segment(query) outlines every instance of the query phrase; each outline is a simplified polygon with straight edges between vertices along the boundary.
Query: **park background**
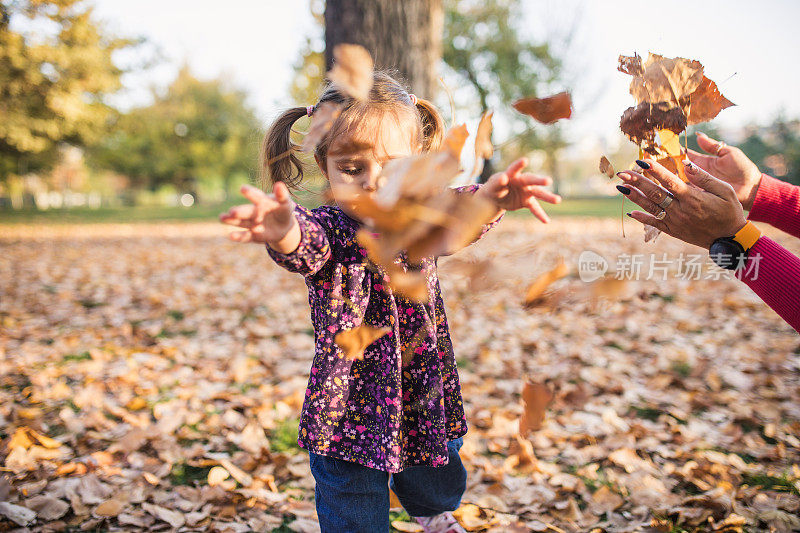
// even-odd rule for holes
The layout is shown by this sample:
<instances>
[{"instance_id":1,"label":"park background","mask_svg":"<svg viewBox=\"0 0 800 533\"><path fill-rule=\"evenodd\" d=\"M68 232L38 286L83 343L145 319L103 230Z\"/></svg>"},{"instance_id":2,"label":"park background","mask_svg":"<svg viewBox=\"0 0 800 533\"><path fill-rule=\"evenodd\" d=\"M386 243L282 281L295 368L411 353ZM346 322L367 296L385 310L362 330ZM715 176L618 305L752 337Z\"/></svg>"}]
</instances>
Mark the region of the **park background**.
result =
<instances>
[{"instance_id":1,"label":"park background","mask_svg":"<svg viewBox=\"0 0 800 533\"><path fill-rule=\"evenodd\" d=\"M766 173L800 184L800 73L790 62L800 47L797 1L670 2L517 0L244 1L0 0L0 531L154 530L213 531L316 531L312 482L305 453L296 446L297 422L314 347L304 280L273 265L260 247L231 243L216 215L239 202L239 185L258 182L258 149L266 125L286 107L315 104L335 36L395 55L380 62L404 68L415 93L434 100L447 121L475 126L484 108L495 109L493 169L526 154L534 172L552 175L564 203L545 207L555 221L546 227L528 215L513 214L475 246L441 262L441 276L470 426L462 453L471 478L458 518L470 531L787 531L800 528L800 368L798 335L741 283L715 273L703 251L665 236L645 245L639 225L619 220L632 206L596 168L603 153L619 168L629 166L637 151L619 132L619 115L632 104L626 76L616 70L617 55L649 52L699 59L735 106L697 129L741 147ZM574 97L574 118L549 126L535 124L509 107L513 99L566 91ZM400 34L373 23L343 24L356 6L418 19ZM550 399L541 429L520 435L524 390L543 393ZM606 257L610 276L586 284L574 269L587 249ZM568 272L531 300L525 291L564 262ZM299 202L320 204L324 182L314 173ZM688 279L681 267L690 256L702 259L702 276ZM414 532L408 516L394 507L393 528ZM799 243L765 226L764 231L797 254Z\"/></svg>"}]
</instances>

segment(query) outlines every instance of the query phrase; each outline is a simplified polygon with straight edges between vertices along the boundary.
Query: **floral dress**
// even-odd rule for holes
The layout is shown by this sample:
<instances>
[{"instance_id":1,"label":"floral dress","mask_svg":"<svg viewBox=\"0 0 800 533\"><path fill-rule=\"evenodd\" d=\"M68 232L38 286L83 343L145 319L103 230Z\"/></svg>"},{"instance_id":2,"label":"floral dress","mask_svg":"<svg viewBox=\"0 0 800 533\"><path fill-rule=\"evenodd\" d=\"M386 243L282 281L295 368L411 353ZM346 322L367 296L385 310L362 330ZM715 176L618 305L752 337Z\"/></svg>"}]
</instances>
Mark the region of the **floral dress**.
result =
<instances>
[{"instance_id":1,"label":"floral dress","mask_svg":"<svg viewBox=\"0 0 800 533\"><path fill-rule=\"evenodd\" d=\"M423 259L422 269L426 276L429 304L416 303L392 291L384 274L368 262L366 250L355 241L360 224L336 206L325 206L312 210L297 206L294 211L302 234L298 249L288 254L281 254L267 247L270 256L281 266L305 276L315 335L315 353L300 419L298 444L309 451L393 473L416 465L441 466L448 463L447 442L466 434L467 428L457 369L434 259ZM363 359L346 359L333 340L338 332L356 327L363 323L376 327L387 327L390 331L365 349ZM413 350L413 356L404 367L402 353L407 349ZM484 225L484 233L494 224Z\"/></svg>"}]
</instances>

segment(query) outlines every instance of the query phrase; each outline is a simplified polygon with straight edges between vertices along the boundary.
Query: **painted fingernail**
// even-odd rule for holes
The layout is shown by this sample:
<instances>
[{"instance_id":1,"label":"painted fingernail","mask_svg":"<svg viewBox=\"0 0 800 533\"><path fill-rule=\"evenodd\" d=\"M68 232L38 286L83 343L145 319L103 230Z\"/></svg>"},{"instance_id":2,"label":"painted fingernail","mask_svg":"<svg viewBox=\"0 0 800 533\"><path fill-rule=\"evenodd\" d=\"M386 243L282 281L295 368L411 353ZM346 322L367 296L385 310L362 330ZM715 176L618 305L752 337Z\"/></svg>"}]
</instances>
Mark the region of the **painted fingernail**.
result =
<instances>
[{"instance_id":1,"label":"painted fingernail","mask_svg":"<svg viewBox=\"0 0 800 533\"><path fill-rule=\"evenodd\" d=\"M651 166L650 164L638 159L635 161L638 166L646 170L651 168Z\"/></svg>"},{"instance_id":2,"label":"painted fingernail","mask_svg":"<svg viewBox=\"0 0 800 533\"><path fill-rule=\"evenodd\" d=\"M683 161L684 167L685 165L685 170L693 174L697 172L697 167L689 160L687 159Z\"/></svg>"},{"instance_id":3,"label":"painted fingernail","mask_svg":"<svg viewBox=\"0 0 800 533\"><path fill-rule=\"evenodd\" d=\"M627 187L621 185L617 185L616 187L622 194L626 195L630 194L631 190Z\"/></svg>"},{"instance_id":4,"label":"painted fingernail","mask_svg":"<svg viewBox=\"0 0 800 533\"><path fill-rule=\"evenodd\" d=\"M626 213L627 216L632 218L632 214L629 212Z\"/></svg>"}]
</instances>

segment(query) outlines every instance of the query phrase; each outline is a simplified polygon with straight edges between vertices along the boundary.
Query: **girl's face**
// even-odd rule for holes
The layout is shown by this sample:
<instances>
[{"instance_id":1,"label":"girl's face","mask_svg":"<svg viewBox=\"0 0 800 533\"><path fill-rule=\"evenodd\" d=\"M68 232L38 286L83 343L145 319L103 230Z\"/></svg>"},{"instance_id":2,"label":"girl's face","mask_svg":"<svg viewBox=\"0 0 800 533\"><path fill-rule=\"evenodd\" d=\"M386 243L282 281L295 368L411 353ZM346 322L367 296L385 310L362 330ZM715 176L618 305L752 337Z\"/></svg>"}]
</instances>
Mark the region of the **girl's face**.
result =
<instances>
[{"instance_id":1,"label":"girl's face","mask_svg":"<svg viewBox=\"0 0 800 533\"><path fill-rule=\"evenodd\" d=\"M370 124L371 127L362 128L350 135L342 135L332 142L324 166L319 159L317 161L329 182L334 199L337 199L337 192L343 185L350 186L355 185L368 192L374 192L377 188L377 181L386 162L393 159L409 156L419 152L421 148L416 142L415 130L409 118L405 123L388 114L374 119L374 125Z\"/></svg>"}]
</instances>

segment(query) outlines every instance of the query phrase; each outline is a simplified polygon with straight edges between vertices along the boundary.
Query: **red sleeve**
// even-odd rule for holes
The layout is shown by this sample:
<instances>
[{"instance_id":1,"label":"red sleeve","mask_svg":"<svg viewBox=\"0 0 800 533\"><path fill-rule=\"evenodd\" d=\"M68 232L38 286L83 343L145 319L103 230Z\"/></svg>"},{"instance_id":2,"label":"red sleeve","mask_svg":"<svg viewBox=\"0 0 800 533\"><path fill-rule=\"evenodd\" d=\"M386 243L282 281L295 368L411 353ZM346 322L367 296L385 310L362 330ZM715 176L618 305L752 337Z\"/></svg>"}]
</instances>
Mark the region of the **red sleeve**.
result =
<instances>
[{"instance_id":1,"label":"red sleeve","mask_svg":"<svg viewBox=\"0 0 800 533\"><path fill-rule=\"evenodd\" d=\"M778 180L763 173L753 205L749 213L749 220L768 223L777 228L796 237L800 238L800 187Z\"/></svg>"},{"instance_id":2,"label":"red sleeve","mask_svg":"<svg viewBox=\"0 0 800 533\"><path fill-rule=\"evenodd\" d=\"M762 236L748 252L747 265L737 272L737 276L746 284L771 308L796 330L800 333L800 259L768 237Z\"/></svg>"}]
</instances>

